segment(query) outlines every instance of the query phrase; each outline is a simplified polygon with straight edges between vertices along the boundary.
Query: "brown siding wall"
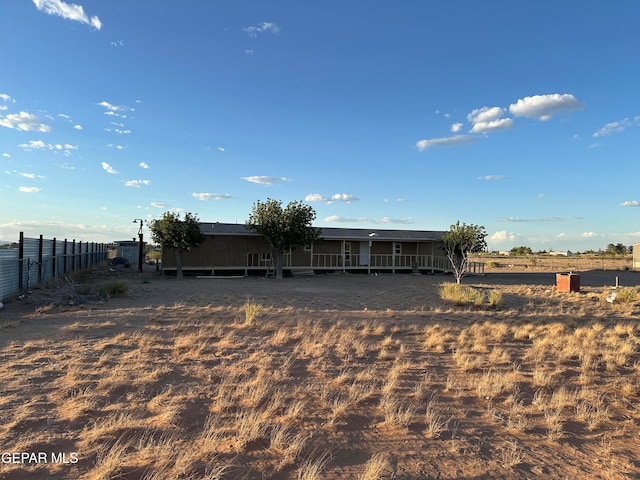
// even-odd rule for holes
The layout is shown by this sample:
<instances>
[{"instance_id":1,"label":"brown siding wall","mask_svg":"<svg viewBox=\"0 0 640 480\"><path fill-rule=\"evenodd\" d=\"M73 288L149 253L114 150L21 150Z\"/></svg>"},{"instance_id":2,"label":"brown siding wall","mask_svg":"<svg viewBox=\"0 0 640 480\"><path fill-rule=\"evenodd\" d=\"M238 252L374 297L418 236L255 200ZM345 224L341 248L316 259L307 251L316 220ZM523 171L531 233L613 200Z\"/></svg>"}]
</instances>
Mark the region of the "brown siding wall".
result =
<instances>
[{"instance_id":1,"label":"brown siding wall","mask_svg":"<svg viewBox=\"0 0 640 480\"><path fill-rule=\"evenodd\" d=\"M401 242L401 251L402 255L416 255L417 253L417 243L415 242Z\"/></svg>"},{"instance_id":2,"label":"brown siding wall","mask_svg":"<svg viewBox=\"0 0 640 480\"><path fill-rule=\"evenodd\" d=\"M292 248L291 253L291 266L311 266L311 251L305 251L304 246L297 245Z\"/></svg>"},{"instance_id":3,"label":"brown siding wall","mask_svg":"<svg viewBox=\"0 0 640 480\"><path fill-rule=\"evenodd\" d=\"M314 244L313 249L314 253L325 254L342 254L342 241L338 240L321 240Z\"/></svg>"},{"instance_id":4,"label":"brown siding wall","mask_svg":"<svg viewBox=\"0 0 640 480\"><path fill-rule=\"evenodd\" d=\"M389 242L373 241L371 249L371 254L393 254L393 242Z\"/></svg>"}]
</instances>

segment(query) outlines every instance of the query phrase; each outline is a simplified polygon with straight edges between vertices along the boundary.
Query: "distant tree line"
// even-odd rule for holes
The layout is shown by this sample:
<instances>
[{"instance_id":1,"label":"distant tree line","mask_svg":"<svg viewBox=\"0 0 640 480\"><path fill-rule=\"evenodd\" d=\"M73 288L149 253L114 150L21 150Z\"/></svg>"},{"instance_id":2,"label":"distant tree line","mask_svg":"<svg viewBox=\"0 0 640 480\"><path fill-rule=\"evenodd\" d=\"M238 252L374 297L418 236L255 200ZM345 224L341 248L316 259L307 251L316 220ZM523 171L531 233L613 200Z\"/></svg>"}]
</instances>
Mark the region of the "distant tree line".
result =
<instances>
[{"instance_id":1,"label":"distant tree line","mask_svg":"<svg viewBox=\"0 0 640 480\"><path fill-rule=\"evenodd\" d=\"M615 244L611 243L607 245L606 250L587 250L583 252L575 252L575 254L594 255L621 256L633 253L633 246L626 246L621 243ZM519 247L514 247L510 250L510 254L516 256L522 256L536 254L542 255L550 253L550 251L542 250L535 252L528 246L517 246Z\"/></svg>"}]
</instances>

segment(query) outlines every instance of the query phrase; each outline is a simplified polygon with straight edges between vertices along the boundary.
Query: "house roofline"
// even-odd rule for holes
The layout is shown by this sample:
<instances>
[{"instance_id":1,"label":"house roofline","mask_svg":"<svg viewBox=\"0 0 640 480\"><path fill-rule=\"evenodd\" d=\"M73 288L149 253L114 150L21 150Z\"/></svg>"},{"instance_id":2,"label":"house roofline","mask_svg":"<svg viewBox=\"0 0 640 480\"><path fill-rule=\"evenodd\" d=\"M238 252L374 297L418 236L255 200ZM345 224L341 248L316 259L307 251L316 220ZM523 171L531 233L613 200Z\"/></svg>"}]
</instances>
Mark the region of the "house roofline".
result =
<instances>
[{"instance_id":1,"label":"house roofline","mask_svg":"<svg viewBox=\"0 0 640 480\"><path fill-rule=\"evenodd\" d=\"M409 230L389 229L381 229L375 228L371 229L357 228L323 227L317 227L320 232L319 238L325 240L370 241L402 241L406 242L417 241L441 241L444 231ZM233 236L235 235L252 236L262 236L251 230L244 224L239 224L212 222L200 222L200 229L203 234L208 235Z\"/></svg>"}]
</instances>

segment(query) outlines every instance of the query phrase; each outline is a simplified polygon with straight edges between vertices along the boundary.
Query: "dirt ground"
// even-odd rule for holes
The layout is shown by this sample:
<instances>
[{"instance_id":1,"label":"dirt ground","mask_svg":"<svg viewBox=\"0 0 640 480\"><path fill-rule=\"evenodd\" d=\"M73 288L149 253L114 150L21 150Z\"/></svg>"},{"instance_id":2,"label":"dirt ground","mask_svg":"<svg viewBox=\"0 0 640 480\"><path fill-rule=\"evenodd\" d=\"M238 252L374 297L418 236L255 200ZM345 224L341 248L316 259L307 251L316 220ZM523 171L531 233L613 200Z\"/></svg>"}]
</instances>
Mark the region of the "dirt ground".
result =
<instances>
[{"instance_id":1,"label":"dirt ground","mask_svg":"<svg viewBox=\"0 0 640 480\"><path fill-rule=\"evenodd\" d=\"M617 305L606 302L614 287L636 287L640 282L637 272L596 270L581 272L581 293L556 293L554 273L497 271L462 280L484 294L500 292L500 305L454 305L439 298L438 286L453 279L446 275L314 275L275 280L259 278L185 278L182 282L147 271L141 275L122 269L112 273L103 267L74 281L43 289L7 304L0 314L0 454L0 479L81 478L159 479L164 478L292 479L581 478L640 478L640 301ZM126 285L127 294L110 298L95 293L98 286L115 282ZM245 422L249 417L257 434L244 438ZM42 454L16 461L15 453Z\"/></svg>"}]
</instances>

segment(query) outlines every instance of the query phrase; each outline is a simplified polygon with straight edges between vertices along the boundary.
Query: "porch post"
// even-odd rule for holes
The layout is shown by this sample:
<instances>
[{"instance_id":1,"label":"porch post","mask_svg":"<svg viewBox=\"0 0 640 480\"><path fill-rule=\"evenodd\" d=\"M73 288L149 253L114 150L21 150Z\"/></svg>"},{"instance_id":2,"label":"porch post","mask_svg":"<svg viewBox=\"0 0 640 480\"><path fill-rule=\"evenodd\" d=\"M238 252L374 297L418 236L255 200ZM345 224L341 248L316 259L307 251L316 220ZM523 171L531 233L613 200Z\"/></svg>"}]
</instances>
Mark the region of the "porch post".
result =
<instances>
[{"instance_id":1,"label":"porch post","mask_svg":"<svg viewBox=\"0 0 640 480\"><path fill-rule=\"evenodd\" d=\"M395 274L396 255L395 250L396 252L395 246L396 248L396 242L392 242L392 274Z\"/></svg>"},{"instance_id":2,"label":"porch post","mask_svg":"<svg viewBox=\"0 0 640 480\"><path fill-rule=\"evenodd\" d=\"M433 274L435 273L434 264L434 243L432 240L431 245L431 266L432 264L431 273Z\"/></svg>"}]
</instances>

